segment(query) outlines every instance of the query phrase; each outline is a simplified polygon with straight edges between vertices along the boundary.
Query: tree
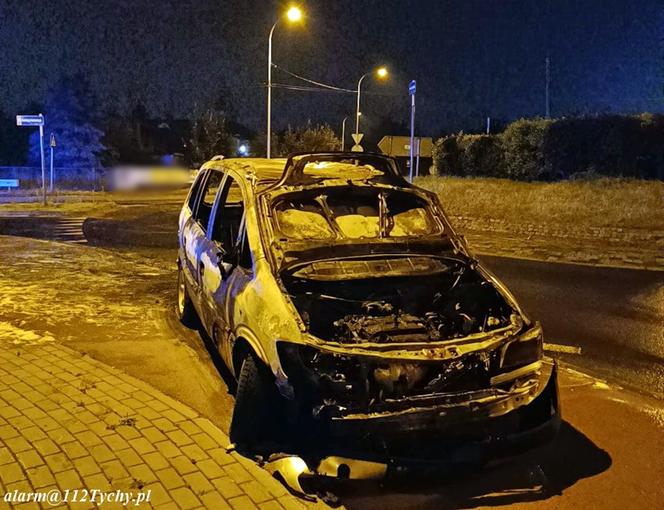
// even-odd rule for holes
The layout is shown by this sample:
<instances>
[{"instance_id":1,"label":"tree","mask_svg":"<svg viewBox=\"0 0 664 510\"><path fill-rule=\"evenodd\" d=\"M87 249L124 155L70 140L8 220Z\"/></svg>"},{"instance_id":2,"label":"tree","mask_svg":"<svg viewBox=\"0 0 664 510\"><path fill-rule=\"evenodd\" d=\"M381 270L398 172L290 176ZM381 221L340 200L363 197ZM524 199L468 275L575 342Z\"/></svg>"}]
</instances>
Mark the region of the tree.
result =
<instances>
[{"instance_id":1,"label":"tree","mask_svg":"<svg viewBox=\"0 0 664 510\"><path fill-rule=\"evenodd\" d=\"M3 109L0 104L0 165L5 166L21 165L24 164L28 145L28 137L31 130L16 126L14 118L10 117Z\"/></svg>"},{"instance_id":2,"label":"tree","mask_svg":"<svg viewBox=\"0 0 664 510\"><path fill-rule=\"evenodd\" d=\"M284 156L296 152L332 151L340 149L341 142L330 126L326 124L320 125L313 125L309 122L306 126L294 129L289 127L279 145L279 153Z\"/></svg>"},{"instance_id":3,"label":"tree","mask_svg":"<svg viewBox=\"0 0 664 510\"><path fill-rule=\"evenodd\" d=\"M222 111L209 108L195 119L191 129L191 135L188 150L188 155L192 162L200 164L210 159L214 156L220 154L227 156L235 155L236 149L236 143L234 138L228 127L226 116Z\"/></svg>"},{"instance_id":4,"label":"tree","mask_svg":"<svg viewBox=\"0 0 664 510\"><path fill-rule=\"evenodd\" d=\"M47 94L43 109L45 117L44 136L44 148L46 156L50 134L54 133L57 143L56 156L56 166L79 169L100 168L100 157L106 149L102 142L103 132L95 126L91 115L92 107L92 99L86 82L79 77L61 79ZM34 165L38 165L40 161L40 146L39 133L36 129L30 136L29 147L29 162Z\"/></svg>"}]
</instances>

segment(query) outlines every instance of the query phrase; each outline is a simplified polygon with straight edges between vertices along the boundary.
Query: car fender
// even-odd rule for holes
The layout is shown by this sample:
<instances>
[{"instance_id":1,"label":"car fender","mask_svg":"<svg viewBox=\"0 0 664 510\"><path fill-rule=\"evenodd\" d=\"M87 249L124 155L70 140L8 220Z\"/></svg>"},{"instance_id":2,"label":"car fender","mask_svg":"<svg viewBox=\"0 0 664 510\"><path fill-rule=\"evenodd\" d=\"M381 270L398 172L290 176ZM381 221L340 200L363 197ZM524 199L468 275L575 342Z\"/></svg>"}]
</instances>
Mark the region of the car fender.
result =
<instances>
[{"instance_id":1,"label":"car fender","mask_svg":"<svg viewBox=\"0 0 664 510\"><path fill-rule=\"evenodd\" d=\"M253 352L266 366L270 366L269 358L260 342L250 329L243 325L239 325L233 336L231 351L231 367L233 373L237 374L240 368L235 366L235 351L238 341L242 341L246 343Z\"/></svg>"}]
</instances>

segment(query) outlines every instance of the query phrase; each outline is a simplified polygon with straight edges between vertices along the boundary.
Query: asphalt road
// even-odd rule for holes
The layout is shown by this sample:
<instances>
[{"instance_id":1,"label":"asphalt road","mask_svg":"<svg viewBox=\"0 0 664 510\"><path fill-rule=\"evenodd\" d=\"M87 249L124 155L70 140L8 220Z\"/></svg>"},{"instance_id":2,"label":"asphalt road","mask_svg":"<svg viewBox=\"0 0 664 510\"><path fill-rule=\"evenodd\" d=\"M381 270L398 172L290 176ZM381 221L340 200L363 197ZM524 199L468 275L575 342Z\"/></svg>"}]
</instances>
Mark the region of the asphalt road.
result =
<instances>
[{"instance_id":1,"label":"asphalt road","mask_svg":"<svg viewBox=\"0 0 664 510\"><path fill-rule=\"evenodd\" d=\"M480 258L507 284L529 316L543 323L546 342L581 347L580 354L551 353L560 359L601 377L664 399L664 273L639 270L603 268L492 257Z\"/></svg>"}]
</instances>

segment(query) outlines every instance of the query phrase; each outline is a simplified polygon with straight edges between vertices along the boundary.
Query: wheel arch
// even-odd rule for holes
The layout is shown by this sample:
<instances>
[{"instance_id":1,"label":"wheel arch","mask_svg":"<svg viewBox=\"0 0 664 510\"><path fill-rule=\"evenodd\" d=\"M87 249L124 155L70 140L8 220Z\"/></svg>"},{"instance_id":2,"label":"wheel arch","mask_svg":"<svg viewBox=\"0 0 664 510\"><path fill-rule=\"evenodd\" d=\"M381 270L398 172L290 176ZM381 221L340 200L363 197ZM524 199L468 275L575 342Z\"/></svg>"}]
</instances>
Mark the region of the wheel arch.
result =
<instances>
[{"instance_id":1,"label":"wheel arch","mask_svg":"<svg viewBox=\"0 0 664 510\"><path fill-rule=\"evenodd\" d=\"M235 377L239 377L240 370L244 359L247 355L253 355L267 367L271 365L267 362L265 354L256 341L249 340L250 336L246 335L241 335L236 338L233 344L231 356L232 365L231 369Z\"/></svg>"}]
</instances>

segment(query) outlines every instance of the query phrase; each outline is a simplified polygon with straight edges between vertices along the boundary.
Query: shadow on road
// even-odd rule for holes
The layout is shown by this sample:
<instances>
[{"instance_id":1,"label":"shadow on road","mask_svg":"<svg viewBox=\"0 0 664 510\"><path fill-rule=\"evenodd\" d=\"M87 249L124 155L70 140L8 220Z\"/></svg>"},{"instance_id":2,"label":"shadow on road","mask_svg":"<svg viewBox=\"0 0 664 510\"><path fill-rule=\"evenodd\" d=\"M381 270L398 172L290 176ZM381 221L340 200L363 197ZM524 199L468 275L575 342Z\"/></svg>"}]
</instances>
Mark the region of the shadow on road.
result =
<instances>
[{"instance_id":1,"label":"shadow on road","mask_svg":"<svg viewBox=\"0 0 664 510\"><path fill-rule=\"evenodd\" d=\"M551 447L544 452L490 466L478 472L452 475L447 475L443 478L428 476L393 479L380 482L335 482L330 489L339 496L349 510L375 508L382 510L412 508L461 509L485 506L500 506L523 502L541 501L562 493L581 479L594 476L608 469L612 462L608 453L596 445L583 434L568 423L563 421L559 434Z\"/></svg>"}]
</instances>

